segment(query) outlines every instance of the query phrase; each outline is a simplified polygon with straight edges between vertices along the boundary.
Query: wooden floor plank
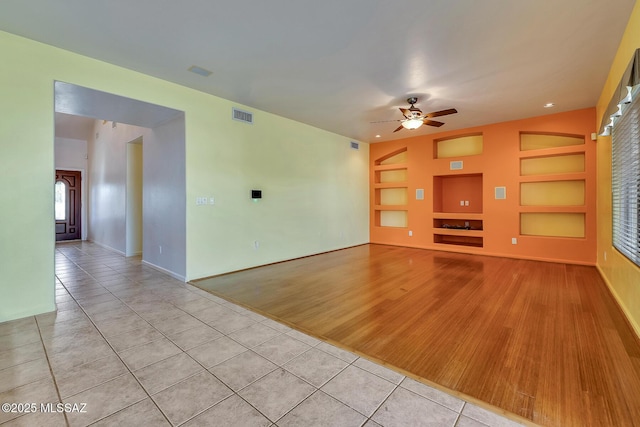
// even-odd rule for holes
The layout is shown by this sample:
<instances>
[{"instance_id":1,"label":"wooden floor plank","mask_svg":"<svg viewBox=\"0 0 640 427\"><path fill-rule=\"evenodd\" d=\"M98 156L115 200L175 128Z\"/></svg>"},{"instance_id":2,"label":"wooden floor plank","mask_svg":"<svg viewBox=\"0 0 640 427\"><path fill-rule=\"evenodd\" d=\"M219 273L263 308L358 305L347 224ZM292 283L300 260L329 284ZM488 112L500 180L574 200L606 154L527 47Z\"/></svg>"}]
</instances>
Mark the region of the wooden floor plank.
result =
<instances>
[{"instance_id":1,"label":"wooden floor plank","mask_svg":"<svg viewBox=\"0 0 640 427\"><path fill-rule=\"evenodd\" d=\"M299 329L407 372L444 388L495 406L541 425L558 426L640 426L640 343L595 268L591 267L459 254L371 244L201 280L194 284L218 295L290 324Z\"/></svg>"}]
</instances>

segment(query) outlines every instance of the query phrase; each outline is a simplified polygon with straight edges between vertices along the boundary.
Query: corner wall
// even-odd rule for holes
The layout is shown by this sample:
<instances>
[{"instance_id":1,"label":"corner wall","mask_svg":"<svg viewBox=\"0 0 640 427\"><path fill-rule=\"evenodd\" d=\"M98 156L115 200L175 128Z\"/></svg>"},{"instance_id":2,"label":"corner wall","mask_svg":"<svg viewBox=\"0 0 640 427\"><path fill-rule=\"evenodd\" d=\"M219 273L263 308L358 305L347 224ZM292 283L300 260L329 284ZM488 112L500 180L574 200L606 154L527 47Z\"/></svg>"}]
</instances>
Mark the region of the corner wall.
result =
<instances>
[{"instance_id":1,"label":"corner wall","mask_svg":"<svg viewBox=\"0 0 640 427\"><path fill-rule=\"evenodd\" d=\"M636 333L640 338L640 268L626 258L613 248L612 239L611 180L611 137L598 136L597 149L597 171L598 175L597 198L598 220L599 224L598 231L597 264L603 277L626 314ZM612 96L635 50L640 47L640 3L636 3L608 76L607 80L603 88L597 105L596 124L598 128Z\"/></svg>"}]
</instances>

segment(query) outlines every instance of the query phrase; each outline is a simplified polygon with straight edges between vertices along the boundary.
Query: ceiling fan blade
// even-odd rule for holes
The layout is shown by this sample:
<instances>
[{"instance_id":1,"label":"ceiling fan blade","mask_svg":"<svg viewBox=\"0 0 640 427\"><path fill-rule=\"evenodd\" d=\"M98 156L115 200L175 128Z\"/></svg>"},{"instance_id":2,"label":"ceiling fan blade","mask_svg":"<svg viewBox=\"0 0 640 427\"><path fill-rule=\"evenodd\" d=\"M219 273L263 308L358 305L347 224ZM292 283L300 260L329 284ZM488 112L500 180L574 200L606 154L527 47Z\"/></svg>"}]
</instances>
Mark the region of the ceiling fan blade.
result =
<instances>
[{"instance_id":1,"label":"ceiling fan blade","mask_svg":"<svg viewBox=\"0 0 640 427\"><path fill-rule=\"evenodd\" d=\"M402 125L400 126L396 129L392 132L396 132L403 129L404 128Z\"/></svg>"},{"instance_id":2,"label":"ceiling fan blade","mask_svg":"<svg viewBox=\"0 0 640 427\"><path fill-rule=\"evenodd\" d=\"M372 124L379 123L396 122L398 122L403 121L398 119L396 120L386 120L378 121L368 122Z\"/></svg>"},{"instance_id":3,"label":"ceiling fan blade","mask_svg":"<svg viewBox=\"0 0 640 427\"><path fill-rule=\"evenodd\" d=\"M457 110L452 108L452 109L443 110L426 114L425 117L428 118L438 117L457 113Z\"/></svg>"},{"instance_id":4,"label":"ceiling fan blade","mask_svg":"<svg viewBox=\"0 0 640 427\"><path fill-rule=\"evenodd\" d=\"M408 119L412 117L412 111L410 109L400 108L399 108L403 115Z\"/></svg>"},{"instance_id":5,"label":"ceiling fan blade","mask_svg":"<svg viewBox=\"0 0 640 427\"><path fill-rule=\"evenodd\" d=\"M444 123L442 122L430 120L425 118L422 122L426 125L437 127L444 125Z\"/></svg>"}]
</instances>

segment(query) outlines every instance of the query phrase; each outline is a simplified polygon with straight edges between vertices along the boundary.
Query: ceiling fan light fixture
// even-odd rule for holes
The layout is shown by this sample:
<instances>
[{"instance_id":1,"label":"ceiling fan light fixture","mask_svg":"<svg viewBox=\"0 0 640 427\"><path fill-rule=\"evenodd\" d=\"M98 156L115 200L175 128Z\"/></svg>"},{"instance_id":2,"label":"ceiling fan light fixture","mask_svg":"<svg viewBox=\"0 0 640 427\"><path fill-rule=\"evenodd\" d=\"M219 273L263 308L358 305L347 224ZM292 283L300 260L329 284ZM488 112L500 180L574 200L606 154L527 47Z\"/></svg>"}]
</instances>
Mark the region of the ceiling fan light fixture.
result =
<instances>
[{"instance_id":1,"label":"ceiling fan light fixture","mask_svg":"<svg viewBox=\"0 0 640 427\"><path fill-rule=\"evenodd\" d=\"M411 130L417 129L423 125L423 119L409 119L404 121L400 124L406 129Z\"/></svg>"}]
</instances>

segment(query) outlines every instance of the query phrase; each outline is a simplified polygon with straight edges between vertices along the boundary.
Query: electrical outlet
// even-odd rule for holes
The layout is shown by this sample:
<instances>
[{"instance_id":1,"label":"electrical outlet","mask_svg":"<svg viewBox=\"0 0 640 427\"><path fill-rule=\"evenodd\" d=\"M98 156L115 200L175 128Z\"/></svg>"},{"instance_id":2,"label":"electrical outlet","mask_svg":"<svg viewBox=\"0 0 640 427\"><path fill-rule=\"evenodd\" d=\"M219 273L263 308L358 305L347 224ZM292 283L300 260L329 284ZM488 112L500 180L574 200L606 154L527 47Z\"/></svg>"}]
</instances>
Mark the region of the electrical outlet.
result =
<instances>
[{"instance_id":1,"label":"electrical outlet","mask_svg":"<svg viewBox=\"0 0 640 427\"><path fill-rule=\"evenodd\" d=\"M511 240L512 245L517 245L518 241L517 243L517 238L513 237Z\"/></svg>"},{"instance_id":2,"label":"electrical outlet","mask_svg":"<svg viewBox=\"0 0 640 427\"><path fill-rule=\"evenodd\" d=\"M162 247L163 246L159 245L159 253L162 254Z\"/></svg>"},{"instance_id":3,"label":"electrical outlet","mask_svg":"<svg viewBox=\"0 0 640 427\"><path fill-rule=\"evenodd\" d=\"M460 202L460 206L464 206L464 202L462 199Z\"/></svg>"},{"instance_id":4,"label":"electrical outlet","mask_svg":"<svg viewBox=\"0 0 640 427\"><path fill-rule=\"evenodd\" d=\"M408 234L411 238L413 235L413 234L412 230L410 230L409 229Z\"/></svg>"},{"instance_id":5,"label":"electrical outlet","mask_svg":"<svg viewBox=\"0 0 640 427\"><path fill-rule=\"evenodd\" d=\"M254 240L254 250L258 250L260 245L259 243L260 242L256 240L255 242Z\"/></svg>"},{"instance_id":6,"label":"electrical outlet","mask_svg":"<svg viewBox=\"0 0 640 427\"><path fill-rule=\"evenodd\" d=\"M467 199L464 203L465 206L469 206L469 202Z\"/></svg>"}]
</instances>

